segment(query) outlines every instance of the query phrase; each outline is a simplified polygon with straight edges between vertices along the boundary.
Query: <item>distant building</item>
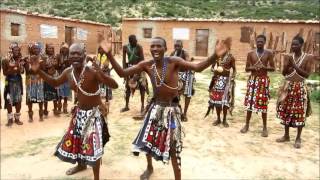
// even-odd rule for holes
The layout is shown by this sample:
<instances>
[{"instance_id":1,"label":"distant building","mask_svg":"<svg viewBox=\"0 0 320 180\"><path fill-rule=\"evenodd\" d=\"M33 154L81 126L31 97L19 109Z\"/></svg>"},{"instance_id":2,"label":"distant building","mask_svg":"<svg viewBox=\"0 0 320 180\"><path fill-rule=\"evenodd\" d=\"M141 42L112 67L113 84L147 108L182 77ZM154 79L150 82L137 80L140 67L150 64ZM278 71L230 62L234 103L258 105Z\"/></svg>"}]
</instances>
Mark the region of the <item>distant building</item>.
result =
<instances>
[{"instance_id":1,"label":"distant building","mask_svg":"<svg viewBox=\"0 0 320 180\"><path fill-rule=\"evenodd\" d=\"M87 53L92 54L96 53L98 44L102 38L108 38L111 34L112 29L111 25L89 21L66 18L23 11L17 10L1 9L0 12L1 23L0 41L1 42L0 55L4 57L7 53L10 42L17 42L22 45L22 51L23 55L27 55L27 45L31 42L39 42L44 47L46 43L52 43L55 48L55 52L58 53L61 42L67 42L69 45L75 42L85 43L86 47Z\"/></svg>"},{"instance_id":2,"label":"distant building","mask_svg":"<svg viewBox=\"0 0 320 180\"><path fill-rule=\"evenodd\" d=\"M169 18L124 18L122 21L122 38L124 43L128 43L128 37L131 33L136 35L139 43L143 46L145 54L150 55L150 41L152 37L160 36L166 39L168 48L168 53L172 51L174 39L178 39L183 40L183 46L189 52L191 56L200 57L208 57L214 50L214 45L217 39L223 39L230 35L233 38L232 51L237 60L244 62L246 60L247 52L253 48L254 42L254 34L258 35L264 32L267 37L267 42L266 46L275 50L284 50L289 51L292 38L303 29L305 40L310 29L311 31L310 41L315 45L320 43L320 36L319 21L271 20L259 20L237 19L201 19ZM272 32L272 40L269 45L270 37Z\"/></svg>"}]
</instances>

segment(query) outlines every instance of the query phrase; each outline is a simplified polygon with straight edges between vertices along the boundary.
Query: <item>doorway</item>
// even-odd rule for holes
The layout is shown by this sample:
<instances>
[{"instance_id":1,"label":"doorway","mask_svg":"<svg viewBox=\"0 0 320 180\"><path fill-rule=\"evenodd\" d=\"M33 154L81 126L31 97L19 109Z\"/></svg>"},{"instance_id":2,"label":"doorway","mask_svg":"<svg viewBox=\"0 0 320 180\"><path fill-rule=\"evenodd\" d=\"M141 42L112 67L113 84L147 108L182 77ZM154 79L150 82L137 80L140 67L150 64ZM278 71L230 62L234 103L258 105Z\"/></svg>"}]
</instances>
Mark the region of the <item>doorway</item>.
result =
<instances>
[{"instance_id":1,"label":"doorway","mask_svg":"<svg viewBox=\"0 0 320 180\"><path fill-rule=\"evenodd\" d=\"M196 32L196 56L208 56L208 46L209 30L207 29L197 29Z\"/></svg>"},{"instance_id":2,"label":"doorway","mask_svg":"<svg viewBox=\"0 0 320 180\"><path fill-rule=\"evenodd\" d=\"M73 27L71 27L65 26L65 41L70 47L73 42L73 38L74 34Z\"/></svg>"}]
</instances>

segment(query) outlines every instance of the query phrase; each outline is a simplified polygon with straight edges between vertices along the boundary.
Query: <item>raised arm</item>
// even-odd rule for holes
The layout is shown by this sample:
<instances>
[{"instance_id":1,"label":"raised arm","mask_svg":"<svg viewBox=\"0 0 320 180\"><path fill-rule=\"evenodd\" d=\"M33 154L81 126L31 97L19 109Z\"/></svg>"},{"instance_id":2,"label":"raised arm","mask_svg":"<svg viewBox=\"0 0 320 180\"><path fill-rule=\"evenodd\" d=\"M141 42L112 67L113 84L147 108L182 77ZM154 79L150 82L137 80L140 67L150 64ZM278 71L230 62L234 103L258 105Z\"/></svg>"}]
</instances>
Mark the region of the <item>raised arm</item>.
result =
<instances>
[{"instance_id":1,"label":"raised arm","mask_svg":"<svg viewBox=\"0 0 320 180\"><path fill-rule=\"evenodd\" d=\"M143 67L146 62L147 61L142 61L140 62L136 65L126 68L127 69L122 68L114 58L111 52L112 46L110 42L112 41L108 41L104 40L105 41L102 41L100 45L106 53L108 59L109 59L112 66L116 72L120 77L125 77L138 73L142 72L144 69Z\"/></svg>"},{"instance_id":2,"label":"raised arm","mask_svg":"<svg viewBox=\"0 0 320 180\"><path fill-rule=\"evenodd\" d=\"M132 66L125 69L122 68L117 62L114 58L110 51L109 53L108 51L107 56L109 60L112 65L112 66L116 72L120 77L127 77L134 74L142 72L144 70L143 68L143 64L147 62L143 61L142 61L137 64Z\"/></svg>"},{"instance_id":3,"label":"raised arm","mask_svg":"<svg viewBox=\"0 0 320 180\"><path fill-rule=\"evenodd\" d=\"M106 85L111 88L115 89L118 88L118 85L116 81L112 78L104 73L101 69L96 63L96 61L93 62L93 67L96 72L95 74L98 81Z\"/></svg>"},{"instance_id":4,"label":"raised arm","mask_svg":"<svg viewBox=\"0 0 320 180\"><path fill-rule=\"evenodd\" d=\"M62 84L68 80L68 73L70 73L71 69L71 67L66 69L62 72L62 74L55 78L45 73L40 67L41 65L39 61L39 57L37 56L31 56L31 70L36 73L39 74L42 79L46 82L52 86L56 87Z\"/></svg>"},{"instance_id":5,"label":"raised arm","mask_svg":"<svg viewBox=\"0 0 320 180\"><path fill-rule=\"evenodd\" d=\"M178 65L180 69L196 71L194 72L200 72L207 68L208 67L212 64L216 62L215 61L217 58L215 54L213 54L204 61L197 63L186 61L179 57L175 57L175 56L169 58L172 58L174 62Z\"/></svg>"},{"instance_id":6,"label":"raised arm","mask_svg":"<svg viewBox=\"0 0 320 180\"><path fill-rule=\"evenodd\" d=\"M175 63L177 63L180 69L192 70L197 72L201 72L202 71L206 68L210 66L211 64L215 63L216 59L226 53L230 47L230 40L224 40L222 41L217 41L215 48L215 52L209 57L208 56L207 60L197 63L193 63L188 61L184 61L184 60L178 57L171 57L175 59L176 59Z\"/></svg>"}]
</instances>

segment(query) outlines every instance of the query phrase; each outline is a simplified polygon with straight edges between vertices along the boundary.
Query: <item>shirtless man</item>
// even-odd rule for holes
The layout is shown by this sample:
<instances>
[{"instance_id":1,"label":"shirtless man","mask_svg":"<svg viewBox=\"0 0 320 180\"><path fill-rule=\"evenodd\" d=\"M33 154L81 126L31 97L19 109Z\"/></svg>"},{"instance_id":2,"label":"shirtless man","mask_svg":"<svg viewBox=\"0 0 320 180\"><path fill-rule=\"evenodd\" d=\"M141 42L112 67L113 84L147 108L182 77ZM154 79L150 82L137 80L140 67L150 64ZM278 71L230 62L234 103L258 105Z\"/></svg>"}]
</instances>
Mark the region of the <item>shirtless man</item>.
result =
<instances>
[{"instance_id":1,"label":"shirtless man","mask_svg":"<svg viewBox=\"0 0 320 180\"><path fill-rule=\"evenodd\" d=\"M116 81L105 75L97 65L93 63L93 66L85 65L85 58L86 56L84 47L80 44L74 44L70 46L69 55L69 59L73 66L64 70L62 74L57 77L50 76L40 69L40 63L37 57L33 57L32 62L32 70L37 73L49 84L54 87L56 87L66 82L69 82L71 89L77 92L78 105L75 109L67 131L58 145L55 154L59 158L64 161L74 163L78 162L77 166L68 170L65 174L70 175L82 170L86 169L86 165L89 165L93 167L94 180L99 179L99 171L101 162L101 158L103 154L103 147L109 139L109 135L106 123L98 108L101 102L99 84L103 83L112 88L118 88Z\"/></svg>"},{"instance_id":2,"label":"shirtless man","mask_svg":"<svg viewBox=\"0 0 320 180\"><path fill-rule=\"evenodd\" d=\"M153 101L147 111L145 117L142 127L133 143L134 147L133 152L136 156L142 151L147 152L147 161L148 163L146 171L139 177L142 179L149 179L149 178L153 172L152 157L165 163L171 160L176 180L181 180L180 159L180 154L182 149L181 114L180 108L178 106L178 72L182 69L200 72L214 63L216 59L227 51L227 46L222 42L218 42L215 49L215 53L206 60L198 63L193 63L186 61L179 57L165 57L164 55L167 49L166 42L162 37L154 37L151 42L150 49L153 59L154 60L145 60L125 69L121 68L114 58L111 53L111 44L107 42L103 43L103 47L107 53L108 58L117 74L121 77L127 77L137 73L146 72L150 78L153 87L154 93Z\"/></svg>"},{"instance_id":3,"label":"shirtless man","mask_svg":"<svg viewBox=\"0 0 320 180\"><path fill-rule=\"evenodd\" d=\"M140 113L142 114L144 110L144 100L146 91L148 94L148 86L146 76L144 72L140 73L133 74L125 79L125 99L126 103L124 108L121 109L121 113L129 110L129 104L130 94L133 94L136 88L140 89L141 101L141 108ZM137 43L137 40L135 35L130 35L129 38L129 44L124 46L123 49L123 68L127 68L137 64L145 59L144 58L143 50L142 46ZM130 83L135 84L136 84L136 87L130 87ZM126 58L128 55L128 63L126 59Z\"/></svg>"},{"instance_id":4,"label":"shirtless man","mask_svg":"<svg viewBox=\"0 0 320 180\"><path fill-rule=\"evenodd\" d=\"M181 121L188 121L187 114L188 109L191 99L192 95L194 94L194 90L193 85L195 79L194 76L194 72L193 72L189 70L187 71L183 71L179 72L179 79L181 83L182 81L181 88L180 90L179 88L179 93L180 95L184 95L185 99L185 102L184 109ZM183 49L183 45L181 40L176 40L174 44L174 49L175 49L171 54L171 56L177 56L187 61L191 61L189 55L186 50Z\"/></svg>"},{"instance_id":5,"label":"shirtless man","mask_svg":"<svg viewBox=\"0 0 320 180\"><path fill-rule=\"evenodd\" d=\"M25 59L22 59L21 50L17 43L11 43L9 50L10 48L9 56L7 57L2 61L3 73L6 76L5 81L4 93L5 107L6 108L8 113L7 116L8 123L5 125L9 127L12 126L13 122L14 122L19 125L20 125L24 124L20 121L20 115L22 96L23 92L22 81L22 77L21 75L24 71L24 65ZM16 112L13 114L12 110L13 106L15 106Z\"/></svg>"},{"instance_id":6,"label":"shirtless man","mask_svg":"<svg viewBox=\"0 0 320 180\"><path fill-rule=\"evenodd\" d=\"M240 133L246 133L249 129L249 125L252 113L253 112L257 112L255 113L262 112L263 128L261 135L263 137L268 137L267 124L267 113L268 101L270 97L269 88L270 80L268 76L268 72L275 70L275 67L273 57L273 52L264 48L265 43L267 38L263 35L259 35L256 39L256 47L258 48L248 53L245 71L247 72L251 72L247 84L247 91L244 104L246 107L247 113L245 126L241 129Z\"/></svg>"},{"instance_id":7,"label":"shirtless man","mask_svg":"<svg viewBox=\"0 0 320 180\"><path fill-rule=\"evenodd\" d=\"M282 73L285 78L284 85L280 88L279 95L277 105L277 116L281 121L285 128L284 136L276 140L278 142L283 142L290 141L289 131L289 127L297 128L297 134L294 146L296 148L301 148L301 135L302 129L305 125L305 119L311 114L308 111L308 93L306 88L305 81L310 75L312 66L313 56L307 54L302 51L302 46L304 42L302 37L297 36L293 39L291 47L294 54L285 56L283 65L283 69Z\"/></svg>"}]
</instances>

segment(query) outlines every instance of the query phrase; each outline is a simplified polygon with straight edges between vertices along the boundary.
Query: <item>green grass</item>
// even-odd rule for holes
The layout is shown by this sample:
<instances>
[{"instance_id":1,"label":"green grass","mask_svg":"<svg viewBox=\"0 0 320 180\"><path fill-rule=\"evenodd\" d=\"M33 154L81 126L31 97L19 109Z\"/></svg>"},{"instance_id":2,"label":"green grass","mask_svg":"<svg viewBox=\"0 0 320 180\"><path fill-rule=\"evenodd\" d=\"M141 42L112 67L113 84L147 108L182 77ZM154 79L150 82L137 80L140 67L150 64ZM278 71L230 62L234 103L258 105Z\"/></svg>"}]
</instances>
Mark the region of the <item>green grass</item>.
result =
<instances>
[{"instance_id":1,"label":"green grass","mask_svg":"<svg viewBox=\"0 0 320 180\"><path fill-rule=\"evenodd\" d=\"M269 73L270 83L270 94L271 98L275 98L276 100L277 96L278 90L282 83L283 77L281 74L282 73L276 72L272 72L274 73Z\"/></svg>"},{"instance_id":2,"label":"green grass","mask_svg":"<svg viewBox=\"0 0 320 180\"><path fill-rule=\"evenodd\" d=\"M1 161L11 157L19 157L27 155L28 156L33 156L39 153L40 153L43 148L50 147L56 144L62 138L60 137L51 137L47 138L41 138L30 140L27 141L18 148L18 150L9 151L11 152L6 154L1 154Z\"/></svg>"},{"instance_id":3,"label":"green grass","mask_svg":"<svg viewBox=\"0 0 320 180\"><path fill-rule=\"evenodd\" d=\"M290 0L243 0L239 1L231 0L171 0L173 1L163 0L152 1L148 0L107 0L103 1L97 0L58 0L3 0L0 6L2 8L15 8L60 16L97 21L114 25L120 25L122 17L161 17L206 18L238 18L263 19L319 19L319 0Z\"/></svg>"},{"instance_id":4,"label":"green grass","mask_svg":"<svg viewBox=\"0 0 320 180\"><path fill-rule=\"evenodd\" d=\"M311 101L318 103L320 103L320 90L315 90L311 92L310 97Z\"/></svg>"},{"instance_id":5,"label":"green grass","mask_svg":"<svg viewBox=\"0 0 320 180\"><path fill-rule=\"evenodd\" d=\"M320 77L319 73L312 73L309 77L308 79L311 80L316 80L320 81Z\"/></svg>"}]
</instances>

